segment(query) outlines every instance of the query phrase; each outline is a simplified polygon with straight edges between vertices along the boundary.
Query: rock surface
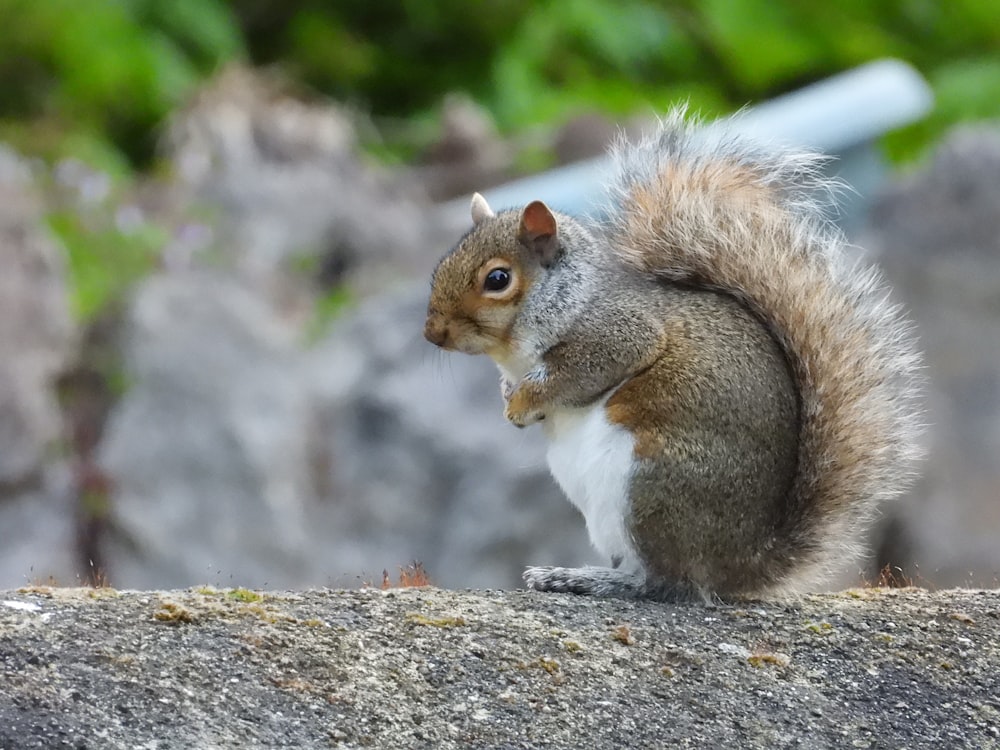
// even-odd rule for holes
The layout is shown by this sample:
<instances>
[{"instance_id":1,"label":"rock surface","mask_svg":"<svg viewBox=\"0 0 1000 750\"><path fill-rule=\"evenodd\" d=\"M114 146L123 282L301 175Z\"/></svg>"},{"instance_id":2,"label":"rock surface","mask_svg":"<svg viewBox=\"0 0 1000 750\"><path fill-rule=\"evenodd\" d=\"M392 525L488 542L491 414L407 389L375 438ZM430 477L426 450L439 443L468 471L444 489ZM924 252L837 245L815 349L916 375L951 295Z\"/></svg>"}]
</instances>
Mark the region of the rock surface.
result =
<instances>
[{"instance_id":1,"label":"rock surface","mask_svg":"<svg viewBox=\"0 0 1000 750\"><path fill-rule=\"evenodd\" d=\"M494 748L733 747L886 748L997 747L1000 738L1000 593L984 591L863 590L733 607L608 601L521 592L456 592L434 589L327 591L258 595L245 590L146 592L34 588L0 594L0 746L23 748L230 748L261 747Z\"/></svg>"}]
</instances>

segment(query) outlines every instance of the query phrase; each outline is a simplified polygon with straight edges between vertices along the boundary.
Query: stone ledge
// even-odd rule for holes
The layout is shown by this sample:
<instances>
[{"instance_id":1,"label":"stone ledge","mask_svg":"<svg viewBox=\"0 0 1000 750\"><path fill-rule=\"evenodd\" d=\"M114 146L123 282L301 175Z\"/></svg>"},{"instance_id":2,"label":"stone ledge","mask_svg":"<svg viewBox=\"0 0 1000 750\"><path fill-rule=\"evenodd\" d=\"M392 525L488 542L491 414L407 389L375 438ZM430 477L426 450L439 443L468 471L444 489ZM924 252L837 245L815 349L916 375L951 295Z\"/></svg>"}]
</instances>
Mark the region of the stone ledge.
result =
<instances>
[{"instance_id":1,"label":"stone ledge","mask_svg":"<svg viewBox=\"0 0 1000 750\"><path fill-rule=\"evenodd\" d=\"M413 589L268 593L210 589L147 592L31 587L0 593L0 747L151 748L337 747L437 748L715 747L996 747L1000 741L1000 591L860 590L738 606L665 605L518 592Z\"/></svg>"}]
</instances>

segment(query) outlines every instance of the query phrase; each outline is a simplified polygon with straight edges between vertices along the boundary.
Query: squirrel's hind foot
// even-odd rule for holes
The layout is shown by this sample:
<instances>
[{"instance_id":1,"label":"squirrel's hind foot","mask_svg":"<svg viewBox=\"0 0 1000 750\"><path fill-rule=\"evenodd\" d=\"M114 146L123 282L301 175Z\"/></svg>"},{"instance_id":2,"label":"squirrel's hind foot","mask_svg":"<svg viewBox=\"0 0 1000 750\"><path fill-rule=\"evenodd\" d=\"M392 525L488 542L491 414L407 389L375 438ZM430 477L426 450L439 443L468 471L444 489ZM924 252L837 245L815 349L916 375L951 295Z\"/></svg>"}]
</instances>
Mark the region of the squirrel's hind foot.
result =
<instances>
[{"instance_id":1,"label":"squirrel's hind foot","mask_svg":"<svg viewBox=\"0 0 1000 750\"><path fill-rule=\"evenodd\" d=\"M539 566L527 568L522 577L528 588L538 591L558 592L601 597L624 598L642 598L645 585L645 577L642 573L627 572L612 568L594 567L574 568Z\"/></svg>"},{"instance_id":2,"label":"squirrel's hind foot","mask_svg":"<svg viewBox=\"0 0 1000 750\"><path fill-rule=\"evenodd\" d=\"M645 583L645 576L640 573L627 572L612 568L596 567L573 568L540 566L527 568L522 577L529 588L538 591L558 592L601 597L628 598L641 598Z\"/></svg>"},{"instance_id":3,"label":"squirrel's hind foot","mask_svg":"<svg viewBox=\"0 0 1000 750\"><path fill-rule=\"evenodd\" d=\"M566 593L607 598L634 599L650 599L660 601L710 601L714 599L693 585L650 578L642 572L629 572L614 568L594 567L573 568L542 566L533 566L526 569L522 576L528 588L537 591Z\"/></svg>"}]
</instances>

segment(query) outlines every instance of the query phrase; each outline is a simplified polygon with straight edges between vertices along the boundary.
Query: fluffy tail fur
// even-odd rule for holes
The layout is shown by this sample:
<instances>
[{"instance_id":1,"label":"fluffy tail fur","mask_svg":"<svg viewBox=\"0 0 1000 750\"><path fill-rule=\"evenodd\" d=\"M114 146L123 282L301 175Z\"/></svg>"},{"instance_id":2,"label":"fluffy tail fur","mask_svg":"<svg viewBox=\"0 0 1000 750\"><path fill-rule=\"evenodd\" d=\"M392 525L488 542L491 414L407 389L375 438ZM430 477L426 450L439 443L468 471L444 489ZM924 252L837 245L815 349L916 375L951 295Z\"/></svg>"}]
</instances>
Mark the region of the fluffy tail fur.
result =
<instances>
[{"instance_id":1,"label":"fluffy tail fur","mask_svg":"<svg viewBox=\"0 0 1000 750\"><path fill-rule=\"evenodd\" d=\"M742 299L769 327L786 352L800 391L802 423L798 470L781 527L775 530L775 552L786 559L788 574L829 564L853 547L878 504L900 494L910 484L920 452L919 359L911 326L890 300L879 272L846 258L844 238L827 216L840 185L820 174L824 158L809 152L763 148L735 135L723 125L704 127L686 122L683 108L666 117L657 133L639 144L620 143L614 151L619 172L612 188L611 240L630 264L669 280L722 290Z\"/></svg>"}]
</instances>

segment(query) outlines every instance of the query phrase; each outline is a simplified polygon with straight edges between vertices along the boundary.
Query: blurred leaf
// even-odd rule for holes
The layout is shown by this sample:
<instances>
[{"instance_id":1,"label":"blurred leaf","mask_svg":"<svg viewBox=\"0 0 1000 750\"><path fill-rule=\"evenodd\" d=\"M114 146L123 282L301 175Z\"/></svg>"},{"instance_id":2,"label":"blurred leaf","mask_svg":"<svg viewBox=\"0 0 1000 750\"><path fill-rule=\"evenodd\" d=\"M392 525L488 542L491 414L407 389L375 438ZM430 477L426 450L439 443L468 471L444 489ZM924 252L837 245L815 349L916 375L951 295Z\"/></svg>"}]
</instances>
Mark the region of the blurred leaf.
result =
<instances>
[{"instance_id":1,"label":"blurred leaf","mask_svg":"<svg viewBox=\"0 0 1000 750\"><path fill-rule=\"evenodd\" d=\"M245 55L242 37L235 17L228 5L220 0L131 0L132 14L144 26L157 30L172 42L184 56L190 59L200 70L208 72L222 63Z\"/></svg>"},{"instance_id":2,"label":"blurred leaf","mask_svg":"<svg viewBox=\"0 0 1000 750\"><path fill-rule=\"evenodd\" d=\"M166 233L158 227L146 225L133 231L124 232L102 222L94 226L78 213L70 211L63 211L50 215L48 224L66 247L71 281L71 307L79 319L88 320L100 312L110 303L119 299L133 282L151 272L155 267L159 252L166 240Z\"/></svg>"},{"instance_id":3,"label":"blurred leaf","mask_svg":"<svg viewBox=\"0 0 1000 750\"><path fill-rule=\"evenodd\" d=\"M420 151L411 133L431 119L445 93L463 90L487 106L505 132L559 121L581 111L600 109L618 117L665 108L676 100L689 100L712 115L781 93L872 59L893 55L909 61L931 80L940 103L931 120L889 139L889 152L898 157L915 154L950 123L993 110L995 86L991 75L1000 57L1000 19L995 0L901 0L807 3L795 0L483 0L365 0L0 0L0 137L12 139L23 150L55 159L72 152L117 173L123 172L121 154L142 169L150 165L159 124L202 81L228 60L245 58L256 64L275 64L314 89L370 111L376 123L403 123L373 148L396 159ZM546 164L545 153L524 155L522 163Z\"/></svg>"},{"instance_id":4,"label":"blurred leaf","mask_svg":"<svg viewBox=\"0 0 1000 750\"><path fill-rule=\"evenodd\" d=\"M798 25L791 5L770 0L744 0L735 3L728 0L703 0L700 5L708 32L720 57L726 62L728 72L744 91L759 90L787 80L798 79L819 67L817 40L809 33L809 29Z\"/></svg>"},{"instance_id":5,"label":"blurred leaf","mask_svg":"<svg viewBox=\"0 0 1000 750\"><path fill-rule=\"evenodd\" d=\"M155 128L159 121L188 94L201 77L223 60L239 54L241 47L238 30L219 0L41 0L0 0L0 70L0 109L9 117L55 120L63 128L105 133L123 152L140 161L148 159L153 150Z\"/></svg>"},{"instance_id":6,"label":"blurred leaf","mask_svg":"<svg viewBox=\"0 0 1000 750\"><path fill-rule=\"evenodd\" d=\"M312 315L305 328L304 337L304 342L308 345L317 343L328 333L330 326L335 319L356 302L356 294L346 286L339 286L317 298Z\"/></svg>"},{"instance_id":7,"label":"blurred leaf","mask_svg":"<svg viewBox=\"0 0 1000 750\"><path fill-rule=\"evenodd\" d=\"M47 120L39 122L28 122L21 120L0 120L0 140L10 144L18 151L40 157L51 164L67 158L78 159L92 168L107 174L116 180L123 180L132 177L132 168L126 156L99 132L81 128L72 128Z\"/></svg>"},{"instance_id":8,"label":"blurred leaf","mask_svg":"<svg viewBox=\"0 0 1000 750\"><path fill-rule=\"evenodd\" d=\"M637 85L635 78L646 75L644 63L673 41L671 23L667 14L650 3L637 1L614 2L610 0L565 0L541 4L524 18L509 42L499 50L494 66L494 106L502 125L512 127L543 122L577 109L603 106L616 113L623 113L647 100L648 89Z\"/></svg>"},{"instance_id":9,"label":"blurred leaf","mask_svg":"<svg viewBox=\"0 0 1000 750\"><path fill-rule=\"evenodd\" d=\"M331 18L317 11L305 10L295 16L289 25L287 32L292 45L299 51L297 62L309 71L314 82L326 88L341 88L359 84L374 73L376 68L376 51L370 43L358 37Z\"/></svg>"},{"instance_id":10,"label":"blurred leaf","mask_svg":"<svg viewBox=\"0 0 1000 750\"><path fill-rule=\"evenodd\" d=\"M898 161L913 159L922 154L954 124L982 120L1000 120L1000 58L992 56L946 62L935 70L929 78L936 100L934 109L928 118L909 127L888 136L885 140L886 150L891 158Z\"/></svg>"}]
</instances>

